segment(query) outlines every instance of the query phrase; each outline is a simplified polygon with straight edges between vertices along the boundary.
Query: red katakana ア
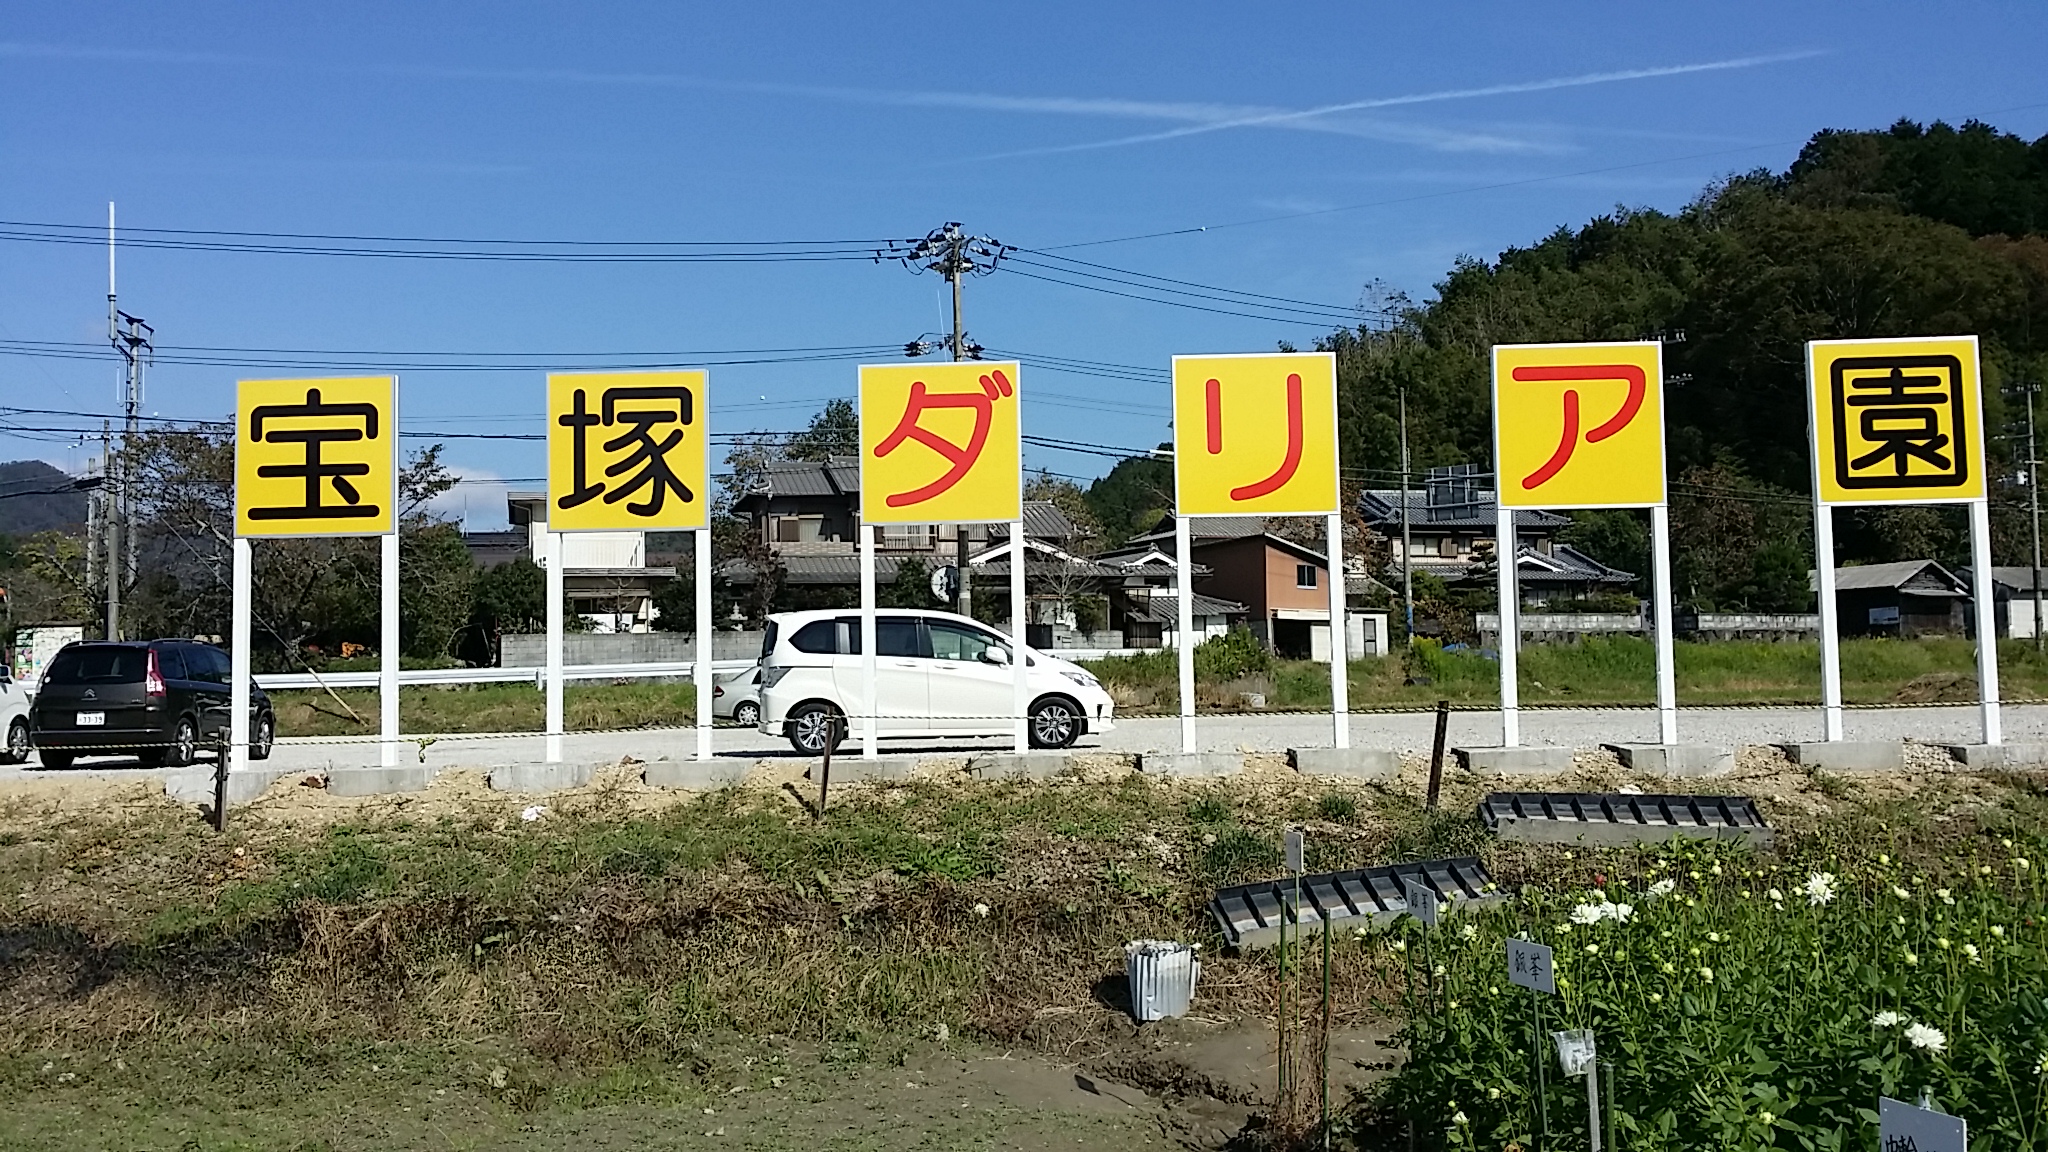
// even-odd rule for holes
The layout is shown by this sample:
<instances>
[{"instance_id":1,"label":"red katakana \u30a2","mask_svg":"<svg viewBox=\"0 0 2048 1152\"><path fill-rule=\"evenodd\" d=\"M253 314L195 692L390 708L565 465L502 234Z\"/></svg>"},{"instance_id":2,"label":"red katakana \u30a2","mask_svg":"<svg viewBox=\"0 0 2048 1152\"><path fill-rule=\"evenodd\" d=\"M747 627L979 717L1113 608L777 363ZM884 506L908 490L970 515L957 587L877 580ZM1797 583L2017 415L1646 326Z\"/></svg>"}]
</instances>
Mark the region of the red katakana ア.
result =
<instances>
[{"instance_id":1,"label":"red katakana \u30a2","mask_svg":"<svg viewBox=\"0 0 2048 1152\"><path fill-rule=\"evenodd\" d=\"M1627 382L1628 392L1617 414L1584 434L1586 443L1596 443L1615 435L1629 425L1639 412L1647 393L1647 373L1637 364L1601 365L1524 366L1513 369L1512 378L1518 382L1538 382L1620 380ZM1521 482L1524 490L1533 490L1555 477L1569 462L1580 440L1580 397L1577 389L1566 389L1563 395L1563 430L1559 446L1545 463Z\"/></svg>"}]
</instances>

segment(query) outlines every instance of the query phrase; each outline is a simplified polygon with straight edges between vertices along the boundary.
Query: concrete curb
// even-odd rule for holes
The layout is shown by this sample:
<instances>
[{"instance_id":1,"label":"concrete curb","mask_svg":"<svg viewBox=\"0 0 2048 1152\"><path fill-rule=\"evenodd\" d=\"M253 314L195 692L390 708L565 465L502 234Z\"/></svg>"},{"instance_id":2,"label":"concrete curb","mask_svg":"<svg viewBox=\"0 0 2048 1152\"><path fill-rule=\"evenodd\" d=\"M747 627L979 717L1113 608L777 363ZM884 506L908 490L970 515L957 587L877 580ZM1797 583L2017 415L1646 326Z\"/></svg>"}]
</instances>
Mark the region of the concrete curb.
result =
<instances>
[{"instance_id":1,"label":"concrete curb","mask_svg":"<svg viewBox=\"0 0 2048 1152\"><path fill-rule=\"evenodd\" d=\"M326 773L326 790L330 795L353 797L424 791L441 769L428 766L400 766L402 767L332 770Z\"/></svg>"},{"instance_id":2,"label":"concrete curb","mask_svg":"<svg viewBox=\"0 0 2048 1152\"><path fill-rule=\"evenodd\" d=\"M561 763L527 763L490 768L489 773L489 785L494 791L522 793L558 791L587 786L593 778L596 766L589 764Z\"/></svg>"},{"instance_id":3,"label":"concrete curb","mask_svg":"<svg viewBox=\"0 0 2048 1152\"><path fill-rule=\"evenodd\" d=\"M1244 769L1244 755L1236 752L1177 753L1147 752L1139 756L1137 768L1142 774L1184 778L1218 777L1238 774Z\"/></svg>"},{"instance_id":4,"label":"concrete curb","mask_svg":"<svg viewBox=\"0 0 2048 1152\"><path fill-rule=\"evenodd\" d=\"M1073 756L1064 752L1038 752L1025 754L1009 753L977 754L966 764L965 772L977 779L1020 779L1045 780L1071 773L1073 769Z\"/></svg>"},{"instance_id":5,"label":"concrete curb","mask_svg":"<svg viewBox=\"0 0 2048 1152\"><path fill-rule=\"evenodd\" d=\"M2008 743L1997 745L1975 744L1949 744L1942 747L1963 766L1973 770L1993 770L2005 768L2039 767L2048 764L2048 744L2032 743Z\"/></svg>"},{"instance_id":6,"label":"concrete curb","mask_svg":"<svg viewBox=\"0 0 2048 1152\"><path fill-rule=\"evenodd\" d=\"M1776 745L1794 764L1836 772L1901 772L1905 769L1903 743L1895 741L1824 741L1787 743Z\"/></svg>"},{"instance_id":7,"label":"concrete curb","mask_svg":"<svg viewBox=\"0 0 2048 1152\"><path fill-rule=\"evenodd\" d=\"M1543 775L1560 774L1572 768L1574 748L1559 746L1519 746L1515 747L1480 747L1451 749L1461 765L1468 772L1490 775Z\"/></svg>"},{"instance_id":8,"label":"concrete curb","mask_svg":"<svg viewBox=\"0 0 2048 1152\"><path fill-rule=\"evenodd\" d=\"M215 769L211 764L168 773L163 778L166 795L175 800L207 806L213 805L215 797ZM269 769L252 769L228 773L227 802L231 805L247 804L257 798L279 779L309 774L305 772Z\"/></svg>"},{"instance_id":9,"label":"concrete curb","mask_svg":"<svg viewBox=\"0 0 2048 1152\"><path fill-rule=\"evenodd\" d=\"M908 780L924 758L913 755L891 755L869 760L853 757L841 758L835 755L831 768L831 782L837 784ZM813 763L806 773L806 778L814 780L818 779L820 764Z\"/></svg>"},{"instance_id":10,"label":"concrete curb","mask_svg":"<svg viewBox=\"0 0 2048 1152\"><path fill-rule=\"evenodd\" d=\"M749 769L751 762L715 759L708 761L686 760L649 762L644 767L643 780L647 786L697 791L716 791L739 784Z\"/></svg>"},{"instance_id":11,"label":"concrete curb","mask_svg":"<svg viewBox=\"0 0 2048 1152\"><path fill-rule=\"evenodd\" d=\"M1393 750L1366 748L1291 748L1286 751L1290 765L1302 775L1339 777L1368 780L1387 780L1397 776L1401 765L1400 755Z\"/></svg>"},{"instance_id":12,"label":"concrete curb","mask_svg":"<svg viewBox=\"0 0 2048 1152\"><path fill-rule=\"evenodd\" d=\"M1624 743L1607 743L1600 746L1614 753L1626 768L1646 773L1674 777L1703 777L1723 775L1734 770L1734 750L1722 747L1684 744L1674 745Z\"/></svg>"}]
</instances>

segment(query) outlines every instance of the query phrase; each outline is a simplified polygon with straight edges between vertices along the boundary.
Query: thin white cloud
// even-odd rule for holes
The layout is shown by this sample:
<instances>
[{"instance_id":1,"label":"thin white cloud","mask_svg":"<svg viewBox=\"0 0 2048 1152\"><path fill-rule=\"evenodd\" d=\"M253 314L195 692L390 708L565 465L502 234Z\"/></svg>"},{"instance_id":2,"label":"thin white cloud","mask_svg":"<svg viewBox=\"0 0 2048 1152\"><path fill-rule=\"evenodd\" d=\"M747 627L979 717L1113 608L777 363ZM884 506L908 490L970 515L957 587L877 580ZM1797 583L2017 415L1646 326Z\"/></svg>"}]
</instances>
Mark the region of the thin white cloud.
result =
<instances>
[{"instance_id":1,"label":"thin white cloud","mask_svg":"<svg viewBox=\"0 0 2048 1152\"><path fill-rule=\"evenodd\" d=\"M1359 100L1289 111L1277 111L1217 119L1168 130L1103 140L1001 153L984 159L1056 154L1130 146L1238 128L1259 127L1293 127L1343 113L1449 101L1511 95L1692 74L1749 68L1809 58L1824 54L1818 49L1690 64L1586 74L1506 84Z\"/></svg>"},{"instance_id":2,"label":"thin white cloud","mask_svg":"<svg viewBox=\"0 0 2048 1152\"><path fill-rule=\"evenodd\" d=\"M998 153L989 159L1109 149L1239 128L1291 129L1410 144L1446 152L1553 153L1573 150L1550 139L1502 130L1468 130L1356 116L1359 112L1764 66L1822 55L1817 49L1686 64L1596 73L1349 101L1302 109L1196 101L1154 101L1110 97L1010 95L978 92L878 89L727 80L672 73L606 72L572 69L507 69L373 63L328 64L169 50L0 42L0 57L121 61L276 68L337 74L373 74L435 80L635 87L729 92L868 105L1076 117L1166 121L1177 127L1103 140Z\"/></svg>"}]
</instances>

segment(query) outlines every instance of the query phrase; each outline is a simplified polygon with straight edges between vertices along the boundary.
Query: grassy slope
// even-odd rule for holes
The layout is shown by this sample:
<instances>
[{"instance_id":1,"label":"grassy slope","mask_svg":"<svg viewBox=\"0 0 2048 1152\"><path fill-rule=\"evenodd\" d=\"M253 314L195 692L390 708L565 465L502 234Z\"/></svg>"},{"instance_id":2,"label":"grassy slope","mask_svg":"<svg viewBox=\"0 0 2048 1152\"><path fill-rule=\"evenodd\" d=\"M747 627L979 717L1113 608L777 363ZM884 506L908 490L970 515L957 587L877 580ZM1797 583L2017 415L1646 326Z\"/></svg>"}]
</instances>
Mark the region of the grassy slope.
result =
<instances>
[{"instance_id":1,"label":"grassy slope","mask_svg":"<svg viewBox=\"0 0 2048 1152\"><path fill-rule=\"evenodd\" d=\"M0 1035L0 1147L367 1148L502 1146L580 1146L538 1135L573 1128L594 1108L626 1109L623 1132L697 1129L701 1104L762 1069L743 1061L805 1047L788 1078L841 1084L846 1074L805 1068L886 1066L938 1022L981 1042L1087 1057L1112 1027L1123 940L1158 935L1207 941L1202 1012L1224 1018L1271 1011L1271 956L1223 956L1202 907L1216 884L1274 873L1281 822L1309 822L1312 870L1481 850L1504 883L1584 884L1590 871L1632 868L1625 852L1593 858L1490 843L1467 814L1479 784L1453 781L1443 817L1420 813L1407 788L1331 787L1281 778L1171 787L1134 777L1091 784L916 785L854 791L821 823L779 793L723 793L648 811L623 794L557 798L552 819L521 823L516 800L474 802L444 817L291 823L252 812L218 838L179 807L154 801L119 810L72 805L0 813L0 923L9 1029ZM2048 828L2035 786L1963 778L1917 780L1911 803L1861 802L1837 781L1814 781L1806 798L1832 810L1817 821L1780 806L1787 852L1923 854L1936 883L1957 842ZM1337 1022L1356 1022L1397 993L1399 976L1363 948L1339 950Z\"/></svg>"}]
</instances>

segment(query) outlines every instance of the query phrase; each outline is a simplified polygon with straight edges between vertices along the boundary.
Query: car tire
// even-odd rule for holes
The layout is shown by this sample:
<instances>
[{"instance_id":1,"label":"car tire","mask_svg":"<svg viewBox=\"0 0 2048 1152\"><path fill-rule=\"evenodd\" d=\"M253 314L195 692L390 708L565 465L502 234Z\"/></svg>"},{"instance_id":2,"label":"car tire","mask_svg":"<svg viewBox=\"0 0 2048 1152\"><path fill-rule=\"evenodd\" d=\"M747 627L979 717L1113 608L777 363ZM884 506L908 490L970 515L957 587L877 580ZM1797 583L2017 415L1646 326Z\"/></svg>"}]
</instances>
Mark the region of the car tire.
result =
<instances>
[{"instance_id":1,"label":"car tire","mask_svg":"<svg viewBox=\"0 0 2048 1152\"><path fill-rule=\"evenodd\" d=\"M1058 749L1070 746L1080 735L1083 725L1083 712L1074 702L1061 697L1047 697L1034 704L1029 713L1027 726L1030 746L1039 749Z\"/></svg>"},{"instance_id":2,"label":"car tire","mask_svg":"<svg viewBox=\"0 0 2048 1152\"><path fill-rule=\"evenodd\" d=\"M173 729L168 747L152 750L142 758L146 764L173 768L190 766L197 758L198 738L196 723L187 716L177 722Z\"/></svg>"},{"instance_id":3,"label":"car tire","mask_svg":"<svg viewBox=\"0 0 2048 1152\"><path fill-rule=\"evenodd\" d=\"M250 735L249 759L253 761L267 760L271 754L275 736L275 719L270 713L263 713L258 716L255 726Z\"/></svg>"},{"instance_id":4,"label":"car tire","mask_svg":"<svg viewBox=\"0 0 2048 1152\"><path fill-rule=\"evenodd\" d=\"M754 727L758 725L760 718L760 709L758 704L750 701L743 701L736 705L733 712L733 718L736 723L748 727Z\"/></svg>"},{"instance_id":5,"label":"car tire","mask_svg":"<svg viewBox=\"0 0 2048 1152\"><path fill-rule=\"evenodd\" d=\"M828 745L835 751L847 736L847 726L844 716L834 707L821 703L809 703L800 706L789 714L785 724L788 738L797 752L802 755L817 756L824 753Z\"/></svg>"},{"instance_id":6,"label":"car tire","mask_svg":"<svg viewBox=\"0 0 2048 1152\"><path fill-rule=\"evenodd\" d=\"M53 771L64 771L71 768L76 758L76 754L71 752L62 752L45 749L38 751L38 758L45 769Z\"/></svg>"},{"instance_id":7,"label":"car tire","mask_svg":"<svg viewBox=\"0 0 2048 1152\"><path fill-rule=\"evenodd\" d=\"M29 727L26 718L17 718L8 727L5 748L0 751L0 763L11 764L26 764L32 750L32 742Z\"/></svg>"}]
</instances>

